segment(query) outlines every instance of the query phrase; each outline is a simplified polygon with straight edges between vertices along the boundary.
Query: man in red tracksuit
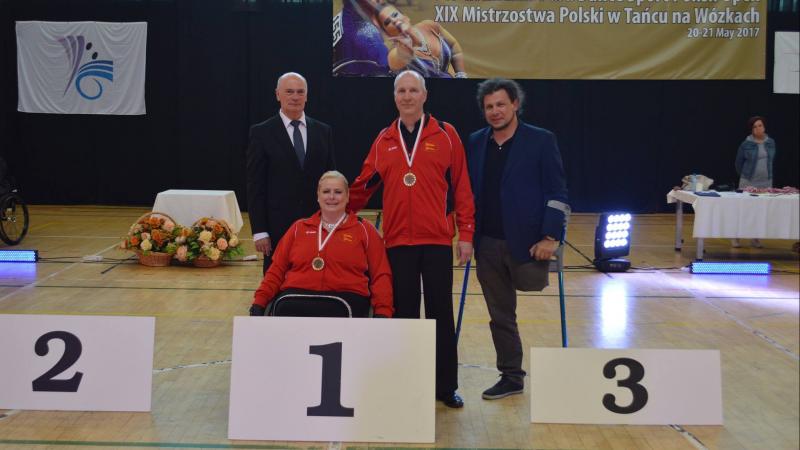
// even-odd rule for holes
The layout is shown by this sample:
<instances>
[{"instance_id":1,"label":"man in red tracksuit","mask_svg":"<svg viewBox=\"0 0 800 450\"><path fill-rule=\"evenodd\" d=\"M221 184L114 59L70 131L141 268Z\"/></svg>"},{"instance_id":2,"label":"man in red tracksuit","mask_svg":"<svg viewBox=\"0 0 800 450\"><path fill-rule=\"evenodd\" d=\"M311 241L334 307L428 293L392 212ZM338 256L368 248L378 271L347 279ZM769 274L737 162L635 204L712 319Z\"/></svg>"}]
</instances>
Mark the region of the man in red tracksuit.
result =
<instances>
[{"instance_id":1,"label":"man in red tracksuit","mask_svg":"<svg viewBox=\"0 0 800 450\"><path fill-rule=\"evenodd\" d=\"M420 318L420 276L423 284L426 318L436 319L436 398L450 408L463 407L463 401L457 393L457 354L453 314L452 282L452 243L457 223L459 235L456 254L460 265L466 263L472 255L472 238L474 230L474 207L462 141L452 126L424 113L423 108L427 95L424 78L415 71L404 71L397 76L394 83L394 95L399 117L376 138L363 165L361 173L350 189L349 209L356 211L361 210L383 182L384 239L392 272L395 312L396 318Z\"/></svg>"}]
</instances>

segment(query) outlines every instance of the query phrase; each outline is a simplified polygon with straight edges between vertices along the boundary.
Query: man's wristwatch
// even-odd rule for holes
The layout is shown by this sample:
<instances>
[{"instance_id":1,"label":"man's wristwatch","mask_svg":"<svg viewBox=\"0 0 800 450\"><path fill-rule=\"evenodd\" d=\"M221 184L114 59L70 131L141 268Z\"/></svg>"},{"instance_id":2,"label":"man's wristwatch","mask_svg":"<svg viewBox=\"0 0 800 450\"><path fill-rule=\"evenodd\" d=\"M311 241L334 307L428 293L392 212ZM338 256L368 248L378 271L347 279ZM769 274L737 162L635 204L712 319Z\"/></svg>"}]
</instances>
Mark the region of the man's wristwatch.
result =
<instances>
[{"instance_id":1,"label":"man's wristwatch","mask_svg":"<svg viewBox=\"0 0 800 450\"><path fill-rule=\"evenodd\" d=\"M543 239L545 240L552 241L556 241L556 239L550 236L545 235Z\"/></svg>"}]
</instances>

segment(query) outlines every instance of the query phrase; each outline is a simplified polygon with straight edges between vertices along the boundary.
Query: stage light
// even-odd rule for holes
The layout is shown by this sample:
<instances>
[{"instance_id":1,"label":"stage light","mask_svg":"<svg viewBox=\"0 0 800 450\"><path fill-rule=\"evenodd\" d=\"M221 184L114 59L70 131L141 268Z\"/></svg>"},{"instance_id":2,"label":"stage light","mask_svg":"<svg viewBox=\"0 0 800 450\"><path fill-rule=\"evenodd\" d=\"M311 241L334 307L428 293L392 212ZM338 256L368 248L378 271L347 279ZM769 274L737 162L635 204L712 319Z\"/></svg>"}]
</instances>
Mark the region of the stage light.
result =
<instances>
[{"instance_id":1,"label":"stage light","mask_svg":"<svg viewBox=\"0 0 800 450\"><path fill-rule=\"evenodd\" d=\"M622 212L601 213L596 229L594 249L595 249L595 258L593 262L596 269L602 272L624 272L630 268L630 262L620 257L629 255L630 247L631 214Z\"/></svg>"},{"instance_id":2,"label":"stage light","mask_svg":"<svg viewBox=\"0 0 800 450\"><path fill-rule=\"evenodd\" d=\"M36 262L38 259L38 250L10 250L0 249L0 263L9 262Z\"/></svg>"},{"instance_id":3,"label":"stage light","mask_svg":"<svg viewBox=\"0 0 800 450\"><path fill-rule=\"evenodd\" d=\"M767 275L771 272L771 267L770 263L764 262L716 262L696 261L691 264L691 273L696 274L742 274Z\"/></svg>"}]
</instances>

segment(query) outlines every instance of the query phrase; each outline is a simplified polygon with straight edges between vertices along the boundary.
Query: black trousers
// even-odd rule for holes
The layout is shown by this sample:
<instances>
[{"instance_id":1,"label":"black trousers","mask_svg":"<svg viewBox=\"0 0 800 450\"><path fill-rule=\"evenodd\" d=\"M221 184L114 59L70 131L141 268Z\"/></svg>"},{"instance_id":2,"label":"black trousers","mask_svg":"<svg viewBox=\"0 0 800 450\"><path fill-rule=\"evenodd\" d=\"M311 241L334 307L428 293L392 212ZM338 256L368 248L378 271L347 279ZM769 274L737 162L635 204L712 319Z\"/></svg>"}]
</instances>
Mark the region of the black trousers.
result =
<instances>
[{"instance_id":1,"label":"black trousers","mask_svg":"<svg viewBox=\"0 0 800 450\"><path fill-rule=\"evenodd\" d=\"M506 240L501 240L486 236L482 236L476 256L477 266L476 272L484 295L490 317L490 329L497 357L496 362L498 370L506 377L523 384L526 373L522 368L523 358L523 347L518 328L516 311L517 303L517 291L541 291L548 285L549 261L537 261L533 260L523 263L514 260L508 247Z\"/></svg>"},{"instance_id":2,"label":"black trousers","mask_svg":"<svg viewBox=\"0 0 800 450\"><path fill-rule=\"evenodd\" d=\"M436 320L436 395L446 395L455 392L458 386L458 362L453 311L452 287L453 281L452 267L453 261L452 246L432 245L420 245L418 246L403 246L388 248L387 253L392 271L395 313L393 318L420 318L420 276L422 280L426 318Z\"/></svg>"}]
</instances>

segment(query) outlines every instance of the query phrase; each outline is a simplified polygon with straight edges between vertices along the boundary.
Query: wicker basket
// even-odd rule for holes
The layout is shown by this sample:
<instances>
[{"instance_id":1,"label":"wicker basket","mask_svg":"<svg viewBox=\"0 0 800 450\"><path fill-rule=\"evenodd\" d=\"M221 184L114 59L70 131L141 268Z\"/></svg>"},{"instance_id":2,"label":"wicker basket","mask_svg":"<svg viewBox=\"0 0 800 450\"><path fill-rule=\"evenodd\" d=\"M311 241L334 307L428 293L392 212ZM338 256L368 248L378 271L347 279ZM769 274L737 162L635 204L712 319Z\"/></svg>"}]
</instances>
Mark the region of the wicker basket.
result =
<instances>
[{"instance_id":1,"label":"wicker basket","mask_svg":"<svg viewBox=\"0 0 800 450\"><path fill-rule=\"evenodd\" d=\"M201 255L192 261L193 265L200 268L211 268L220 266L222 262L222 254L218 260L212 260L205 255ZM229 237L234 234L231 229L228 223L223 219L203 217L194 222L192 227L199 226L200 222L209 220L213 220L225 228L226 231Z\"/></svg>"},{"instance_id":2,"label":"wicker basket","mask_svg":"<svg viewBox=\"0 0 800 450\"><path fill-rule=\"evenodd\" d=\"M149 252L145 253L139 249L130 249L137 254L139 264L152 267L160 267L169 266L172 259L172 255L161 252ZM168 219L177 225L174 219L165 213L152 211L141 216L130 226L128 233L128 237L132 236L134 227L142 220L154 216L159 216Z\"/></svg>"},{"instance_id":3,"label":"wicker basket","mask_svg":"<svg viewBox=\"0 0 800 450\"><path fill-rule=\"evenodd\" d=\"M222 257L216 260L212 260L207 257L203 255L197 258L193 262L193 266L201 268L211 268L219 266L221 263Z\"/></svg>"},{"instance_id":4,"label":"wicker basket","mask_svg":"<svg viewBox=\"0 0 800 450\"><path fill-rule=\"evenodd\" d=\"M173 256L167 253L157 252L149 252L145 255L142 251L135 251L138 257L138 263L145 266L156 267L162 267L169 266Z\"/></svg>"}]
</instances>

